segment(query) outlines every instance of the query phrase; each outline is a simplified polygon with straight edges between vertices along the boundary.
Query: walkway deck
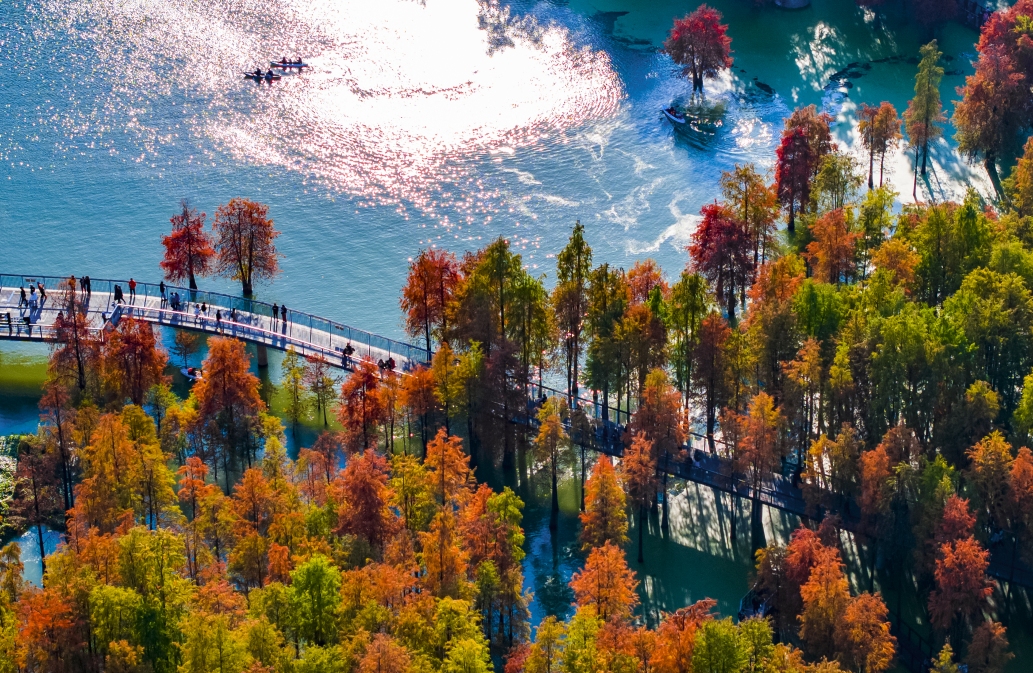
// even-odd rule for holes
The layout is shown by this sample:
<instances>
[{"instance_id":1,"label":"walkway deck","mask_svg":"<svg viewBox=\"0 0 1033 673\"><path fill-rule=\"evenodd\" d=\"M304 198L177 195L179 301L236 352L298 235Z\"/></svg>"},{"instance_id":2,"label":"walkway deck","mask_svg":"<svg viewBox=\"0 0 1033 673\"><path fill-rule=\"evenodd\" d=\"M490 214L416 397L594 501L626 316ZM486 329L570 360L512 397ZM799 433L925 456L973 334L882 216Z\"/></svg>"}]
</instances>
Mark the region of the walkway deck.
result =
<instances>
[{"instance_id":1,"label":"walkway deck","mask_svg":"<svg viewBox=\"0 0 1033 673\"><path fill-rule=\"evenodd\" d=\"M83 298L91 328L99 330L128 316L154 324L231 337L283 351L292 347L302 356L322 356L333 366L347 370L356 359L367 358L374 361L394 359L397 370L405 371L416 364L429 362L426 349L390 339L309 314L288 309L285 320L278 315L274 317L272 304L219 293L192 290L175 286L166 286L164 301L158 284L137 282L135 297L129 295L128 280L91 279L91 293ZM53 341L55 337L54 324L58 314L68 305L66 292L58 289L67 278L48 276L24 276L0 274L0 340ZM44 301L37 291L34 301L28 289L42 282L48 296ZM114 303L116 285L122 289L125 303ZM25 304L20 301L20 288L25 288L30 303ZM349 359L343 353L349 344L354 350Z\"/></svg>"},{"instance_id":2,"label":"walkway deck","mask_svg":"<svg viewBox=\"0 0 1033 673\"><path fill-rule=\"evenodd\" d=\"M292 347L302 356L323 356L334 368L349 369L359 357L375 361L395 358L396 369L403 372L430 359L427 350L308 314L287 309L287 321L273 317L273 305L230 295L166 285L164 302L157 284L137 282L135 299L129 295L127 280L91 279L92 293L84 299L92 328L99 331L128 315L157 325L231 337L283 351ZM67 296L57 288L67 279L49 276L21 276L0 274L0 340L54 341L56 316L67 304ZM671 461L661 467L670 475L746 499L754 498L753 486L735 470L730 459L696 450L688 452L687 460ZM764 505L805 518L819 518L824 514L809 507L799 486L788 476L777 474L764 479L755 496ZM589 449L618 457L623 454L623 426L596 418L596 432L590 437L574 439ZM988 573L999 579L1033 588L1033 573L995 549ZM860 525L858 507L845 500L836 509L842 527L855 532ZM535 403L530 400L526 409L510 410L506 422L537 427ZM42 282L47 291L46 301L20 305L20 287L28 288ZM568 393L551 388L531 386L538 395L566 397ZM594 401L578 397L577 404L599 416L600 410ZM121 286L126 304L114 303L114 286ZM341 352L349 343L355 351L349 359ZM706 440L701 434L690 433L695 439Z\"/></svg>"}]
</instances>

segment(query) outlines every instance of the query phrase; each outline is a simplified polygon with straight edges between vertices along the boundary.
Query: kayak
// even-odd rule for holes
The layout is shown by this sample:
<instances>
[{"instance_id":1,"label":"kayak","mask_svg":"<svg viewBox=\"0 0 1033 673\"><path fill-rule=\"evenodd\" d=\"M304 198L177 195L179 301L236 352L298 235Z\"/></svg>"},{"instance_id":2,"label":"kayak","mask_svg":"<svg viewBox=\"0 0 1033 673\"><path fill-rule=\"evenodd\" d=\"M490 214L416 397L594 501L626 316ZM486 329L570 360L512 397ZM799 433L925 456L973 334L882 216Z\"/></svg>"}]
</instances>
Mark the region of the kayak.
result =
<instances>
[{"instance_id":1,"label":"kayak","mask_svg":"<svg viewBox=\"0 0 1033 673\"><path fill-rule=\"evenodd\" d=\"M282 69L290 69L294 68L301 69L311 67L309 64L301 62L291 62L287 63L277 62L270 62L270 66Z\"/></svg>"},{"instance_id":2,"label":"kayak","mask_svg":"<svg viewBox=\"0 0 1033 673\"><path fill-rule=\"evenodd\" d=\"M282 75L276 74L269 74L257 75L254 73L244 73L244 78L259 81L265 80L266 81L278 80L282 79Z\"/></svg>"},{"instance_id":3,"label":"kayak","mask_svg":"<svg viewBox=\"0 0 1033 673\"><path fill-rule=\"evenodd\" d=\"M668 119L673 123L680 124L686 123L686 118L678 113L674 108L668 108L663 110L663 112Z\"/></svg>"}]
</instances>

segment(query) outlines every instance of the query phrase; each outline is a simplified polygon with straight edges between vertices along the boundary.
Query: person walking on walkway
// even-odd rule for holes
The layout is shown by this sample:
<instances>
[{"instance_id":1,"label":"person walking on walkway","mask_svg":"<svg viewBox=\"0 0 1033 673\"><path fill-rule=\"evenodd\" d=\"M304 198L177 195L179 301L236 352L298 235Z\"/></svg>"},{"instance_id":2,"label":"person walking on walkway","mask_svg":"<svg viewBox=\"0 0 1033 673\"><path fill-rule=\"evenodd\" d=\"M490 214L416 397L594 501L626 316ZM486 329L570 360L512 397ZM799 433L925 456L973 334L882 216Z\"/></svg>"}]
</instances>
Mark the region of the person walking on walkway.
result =
<instances>
[{"instance_id":1,"label":"person walking on walkway","mask_svg":"<svg viewBox=\"0 0 1033 673\"><path fill-rule=\"evenodd\" d=\"M124 299L124 295L121 286L116 284L114 287L114 303L125 303Z\"/></svg>"},{"instance_id":2,"label":"person walking on walkway","mask_svg":"<svg viewBox=\"0 0 1033 673\"><path fill-rule=\"evenodd\" d=\"M88 297L92 296L92 285L90 277L87 275L85 278L85 288L87 296Z\"/></svg>"},{"instance_id":3,"label":"person walking on walkway","mask_svg":"<svg viewBox=\"0 0 1033 673\"><path fill-rule=\"evenodd\" d=\"M160 297L160 308L167 308L166 286L162 280L159 285Z\"/></svg>"},{"instance_id":4,"label":"person walking on walkway","mask_svg":"<svg viewBox=\"0 0 1033 673\"><path fill-rule=\"evenodd\" d=\"M287 310L285 305L281 305L280 310L281 314L281 318L285 325L286 325L287 319Z\"/></svg>"},{"instance_id":5,"label":"person walking on walkway","mask_svg":"<svg viewBox=\"0 0 1033 673\"><path fill-rule=\"evenodd\" d=\"M216 329L221 332L221 311L217 310L215 315Z\"/></svg>"},{"instance_id":6,"label":"person walking on walkway","mask_svg":"<svg viewBox=\"0 0 1033 673\"><path fill-rule=\"evenodd\" d=\"M272 308L272 319L274 324L274 326L278 319L279 306L275 302Z\"/></svg>"},{"instance_id":7,"label":"person walking on walkway","mask_svg":"<svg viewBox=\"0 0 1033 673\"><path fill-rule=\"evenodd\" d=\"M80 298L84 299L86 298L88 283L87 277L85 275L80 278Z\"/></svg>"},{"instance_id":8,"label":"person walking on walkway","mask_svg":"<svg viewBox=\"0 0 1033 673\"><path fill-rule=\"evenodd\" d=\"M76 289L76 277L72 274L69 279L70 288L73 294L73 300L74 298L74 293Z\"/></svg>"},{"instance_id":9,"label":"person walking on walkway","mask_svg":"<svg viewBox=\"0 0 1033 673\"><path fill-rule=\"evenodd\" d=\"M20 308L24 305L28 305L28 301L24 287L20 287L20 298L18 308Z\"/></svg>"},{"instance_id":10,"label":"person walking on walkway","mask_svg":"<svg viewBox=\"0 0 1033 673\"><path fill-rule=\"evenodd\" d=\"M37 282L37 286L39 290L40 294L40 305L42 306L45 301L47 297L44 286L42 282Z\"/></svg>"},{"instance_id":11,"label":"person walking on walkway","mask_svg":"<svg viewBox=\"0 0 1033 673\"><path fill-rule=\"evenodd\" d=\"M128 282L129 291L130 295L130 303L135 303L136 294L135 291L137 284L135 280L131 277Z\"/></svg>"}]
</instances>

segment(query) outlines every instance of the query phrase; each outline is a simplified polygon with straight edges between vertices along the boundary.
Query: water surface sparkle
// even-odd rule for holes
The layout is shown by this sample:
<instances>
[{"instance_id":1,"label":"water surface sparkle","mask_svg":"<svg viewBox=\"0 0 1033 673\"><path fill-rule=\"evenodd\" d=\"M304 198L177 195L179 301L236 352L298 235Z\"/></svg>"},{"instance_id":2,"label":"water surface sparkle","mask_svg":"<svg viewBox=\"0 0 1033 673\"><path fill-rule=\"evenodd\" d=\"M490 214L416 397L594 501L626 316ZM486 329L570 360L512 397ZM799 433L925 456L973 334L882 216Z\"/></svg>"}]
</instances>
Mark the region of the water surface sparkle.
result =
<instances>
[{"instance_id":1,"label":"water surface sparkle","mask_svg":"<svg viewBox=\"0 0 1033 673\"><path fill-rule=\"evenodd\" d=\"M128 127L154 142L170 142L182 131L210 140L241 161L300 171L367 204L408 203L425 212L440 208L439 185L450 182L475 195L484 190L466 160L503 148L523 148L614 113L625 94L605 52L572 43L568 30L555 23L542 26L529 19L516 20L494 2L471 0L432 1L422 4L406 0L303 0L268 17L265 3L242 1L139 0L125 3L52 1L42 10L58 18L52 25L90 46L95 61L120 74L112 84L110 103L131 112ZM266 85L243 80L241 74L280 56L302 55L313 68ZM164 128L152 114L171 95L183 96L174 128ZM480 198L457 195L448 205L472 211Z\"/></svg>"}]
</instances>

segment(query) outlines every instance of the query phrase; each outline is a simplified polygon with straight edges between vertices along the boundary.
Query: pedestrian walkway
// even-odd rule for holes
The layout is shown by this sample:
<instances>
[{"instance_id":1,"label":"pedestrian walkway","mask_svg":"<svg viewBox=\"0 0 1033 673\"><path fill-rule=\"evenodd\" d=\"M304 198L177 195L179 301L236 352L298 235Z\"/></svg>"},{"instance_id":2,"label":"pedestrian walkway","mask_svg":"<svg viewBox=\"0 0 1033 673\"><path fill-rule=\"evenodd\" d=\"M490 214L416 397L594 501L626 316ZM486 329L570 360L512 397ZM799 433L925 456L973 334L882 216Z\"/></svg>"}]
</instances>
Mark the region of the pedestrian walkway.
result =
<instances>
[{"instance_id":1,"label":"pedestrian walkway","mask_svg":"<svg viewBox=\"0 0 1033 673\"><path fill-rule=\"evenodd\" d=\"M90 279L91 292L87 295L81 292L81 279L77 278L76 293L81 300L91 329L100 331L128 317L159 325L230 337L283 351L292 348L303 356L322 356L333 366L349 370L358 359L366 358L374 362L394 360L396 371L406 371L416 365L429 362L429 355L425 349L374 334L303 312L237 296L165 285L163 298L161 284L136 282L135 298L130 296L128 280ZM60 312L67 310L69 298L62 288L68 277L0 274L0 340L51 341L56 339L55 323ZM42 283L47 290L47 298L26 304L20 301L20 290ZM123 302L115 302L117 290L121 290Z\"/></svg>"}]
</instances>

